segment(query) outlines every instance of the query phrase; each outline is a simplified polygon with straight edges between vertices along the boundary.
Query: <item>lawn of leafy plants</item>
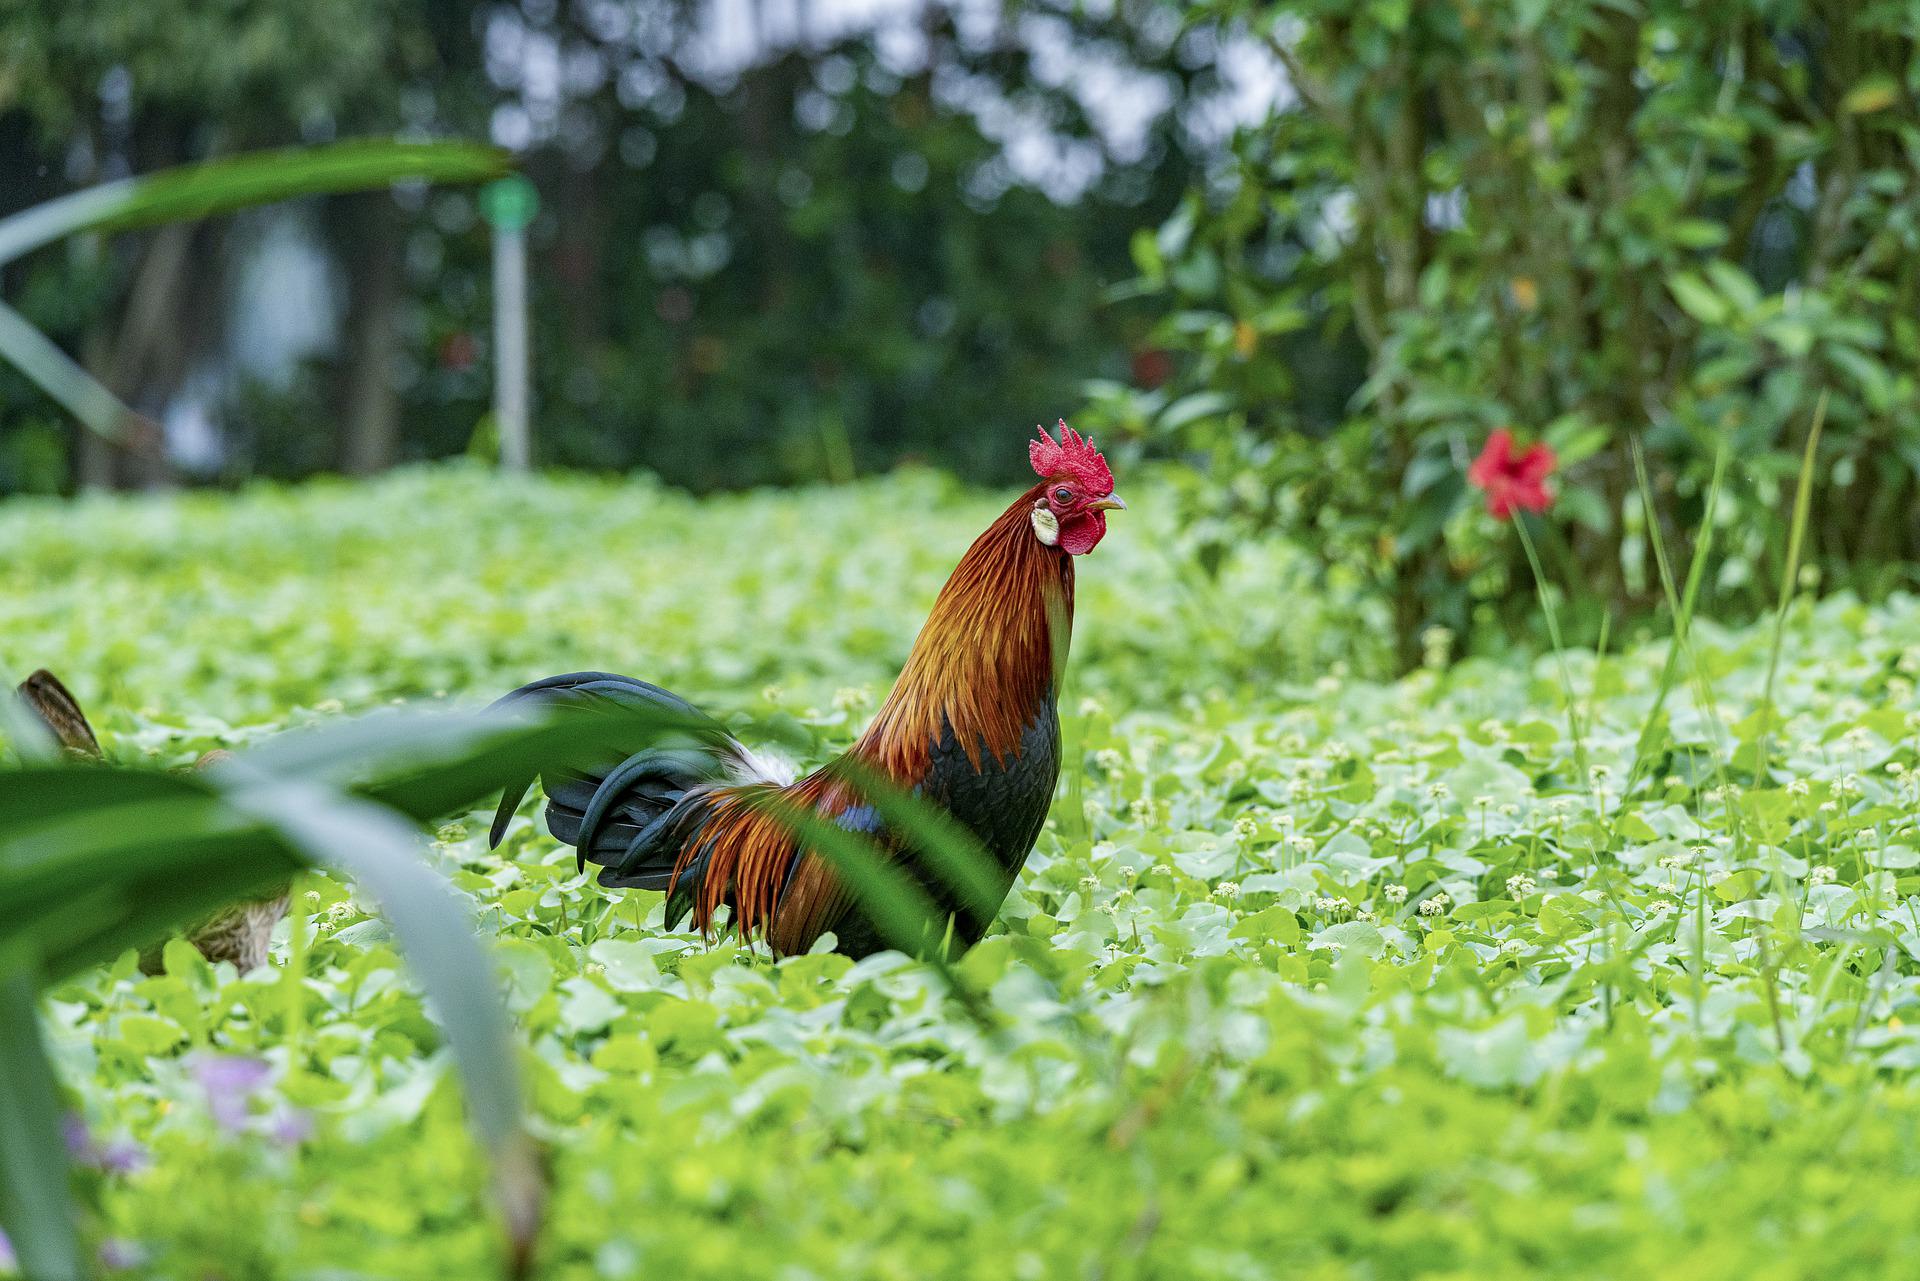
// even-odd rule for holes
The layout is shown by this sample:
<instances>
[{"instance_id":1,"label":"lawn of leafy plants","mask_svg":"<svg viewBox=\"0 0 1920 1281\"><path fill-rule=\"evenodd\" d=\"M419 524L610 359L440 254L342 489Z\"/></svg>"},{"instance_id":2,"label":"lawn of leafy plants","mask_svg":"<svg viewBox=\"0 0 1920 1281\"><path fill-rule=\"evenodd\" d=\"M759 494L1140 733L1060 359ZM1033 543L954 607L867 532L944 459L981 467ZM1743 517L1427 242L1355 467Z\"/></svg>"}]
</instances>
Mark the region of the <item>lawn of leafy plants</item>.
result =
<instances>
[{"instance_id":1,"label":"lawn of leafy plants","mask_svg":"<svg viewBox=\"0 0 1920 1281\"><path fill-rule=\"evenodd\" d=\"M1274 545L1242 548L1213 580L1186 569L1168 488L1147 483L1081 572L1061 796L996 932L958 966L973 1008L904 956L785 958L662 928L658 895L599 891L525 808L496 856L478 816L450 816L428 855L469 897L517 1022L554 1188L539 1275L560 1278L1347 1278L1908 1276L1920 1251L1920 753L1920 600L1795 599L1781 631L1772 720L1762 713L1775 632L1695 622L1691 657L1651 726L1668 645L1648 637L1614 654L1569 653L1577 745L1554 656L1478 659L1381 682L1377 631L1315 591L1305 561ZM696 500L643 482L551 478L509 484L463 467L223 496L12 504L0 512L0 663L56 668L93 709L115 756L171 762L392 702L479 704L533 676L594 666L653 678L810 763L844 747L879 701L947 569L1005 499L914 472L845 489ZM441 1039L379 922L344 883L307 875L271 967L242 977L175 947L164 977L142 978L132 956L55 989L47 1013L104 1263L136 1275L205 1278L485 1277L498 1268L500 1237Z\"/></svg>"}]
</instances>

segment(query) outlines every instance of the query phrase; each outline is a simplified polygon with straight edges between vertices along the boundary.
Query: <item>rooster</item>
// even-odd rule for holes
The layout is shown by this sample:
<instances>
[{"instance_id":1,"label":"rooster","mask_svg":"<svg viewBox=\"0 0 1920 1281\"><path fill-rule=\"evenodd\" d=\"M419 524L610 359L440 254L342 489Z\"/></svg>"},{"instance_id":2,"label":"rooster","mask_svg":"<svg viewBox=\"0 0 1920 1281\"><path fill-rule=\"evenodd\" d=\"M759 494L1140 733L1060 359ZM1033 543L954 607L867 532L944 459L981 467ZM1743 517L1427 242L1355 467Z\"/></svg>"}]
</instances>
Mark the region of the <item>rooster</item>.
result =
<instances>
[{"instance_id":1,"label":"rooster","mask_svg":"<svg viewBox=\"0 0 1920 1281\"><path fill-rule=\"evenodd\" d=\"M260 898L241 901L201 921L189 931L189 939L211 962L230 961L243 973L267 963L273 929L286 912L289 898L283 890ZM105 754L85 714L64 684L48 670L40 669L23 681L17 691L22 702L46 726L67 756L92 760L105 759ZM140 966L148 975L161 973L162 949L157 945L141 951ZM227 758L229 753L219 750L207 752L194 765L202 770Z\"/></svg>"},{"instance_id":2,"label":"rooster","mask_svg":"<svg viewBox=\"0 0 1920 1281\"><path fill-rule=\"evenodd\" d=\"M724 904L741 938L763 939L778 956L804 953L830 931L842 953L863 957L887 945L826 859L795 836L796 813L871 839L924 886L960 948L976 943L992 922L941 882L909 840L890 831L855 780L870 776L942 809L979 840L997 872L996 910L1029 854L1050 806L1061 766L1057 699L1071 631L1075 558L1091 552L1106 534L1107 512L1125 509L1103 455L1062 420L1058 440L1041 428L1028 453L1040 481L1015 500L968 549L943 588L888 698L850 751L800 780L767 763L711 721L694 749L650 747L602 770L551 767L542 772L548 831L602 869L600 885L666 891L669 925L687 917L705 933ZM534 682L506 696L498 705L577 710L609 706L684 718L700 717L686 700L636 678L584 671ZM532 778L504 794L490 833L496 849Z\"/></svg>"}]
</instances>

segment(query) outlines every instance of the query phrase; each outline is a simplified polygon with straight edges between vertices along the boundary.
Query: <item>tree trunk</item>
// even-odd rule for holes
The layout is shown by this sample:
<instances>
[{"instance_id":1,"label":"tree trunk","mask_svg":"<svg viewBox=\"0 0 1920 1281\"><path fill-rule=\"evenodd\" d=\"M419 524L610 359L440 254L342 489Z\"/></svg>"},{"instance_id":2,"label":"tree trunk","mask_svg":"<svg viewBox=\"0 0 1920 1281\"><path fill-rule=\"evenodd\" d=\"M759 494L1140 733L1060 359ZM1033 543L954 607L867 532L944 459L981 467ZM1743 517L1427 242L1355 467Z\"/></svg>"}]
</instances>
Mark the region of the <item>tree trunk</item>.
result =
<instances>
[{"instance_id":1,"label":"tree trunk","mask_svg":"<svg viewBox=\"0 0 1920 1281\"><path fill-rule=\"evenodd\" d=\"M394 379L393 356L398 337L397 313L400 302L401 231L399 214L387 192L350 197L344 214L348 285L344 366L342 373L340 466L349 475L372 475L392 466L398 453L399 403Z\"/></svg>"}]
</instances>

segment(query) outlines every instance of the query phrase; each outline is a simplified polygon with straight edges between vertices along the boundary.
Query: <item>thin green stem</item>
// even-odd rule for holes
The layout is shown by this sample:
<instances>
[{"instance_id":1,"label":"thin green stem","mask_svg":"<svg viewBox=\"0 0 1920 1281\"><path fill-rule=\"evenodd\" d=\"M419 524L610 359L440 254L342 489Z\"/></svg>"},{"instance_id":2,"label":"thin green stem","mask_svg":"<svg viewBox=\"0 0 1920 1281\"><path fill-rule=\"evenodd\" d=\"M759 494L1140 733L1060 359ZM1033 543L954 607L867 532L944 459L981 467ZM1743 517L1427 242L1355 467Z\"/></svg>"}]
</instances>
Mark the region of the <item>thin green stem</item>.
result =
<instances>
[{"instance_id":1,"label":"thin green stem","mask_svg":"<svg viewBox=\"0 0 1920 1281\"><path fill-rule=\"evenodd\" d=\"M1556 613L1538 553L1523 516L1518 516L1513 522L1532 570L1537 592L1560 673L1575 756L1575 767L1584 782L1588 777L1588 766L1577 696L1567 660Z\"/></svg>"}]
</instances>

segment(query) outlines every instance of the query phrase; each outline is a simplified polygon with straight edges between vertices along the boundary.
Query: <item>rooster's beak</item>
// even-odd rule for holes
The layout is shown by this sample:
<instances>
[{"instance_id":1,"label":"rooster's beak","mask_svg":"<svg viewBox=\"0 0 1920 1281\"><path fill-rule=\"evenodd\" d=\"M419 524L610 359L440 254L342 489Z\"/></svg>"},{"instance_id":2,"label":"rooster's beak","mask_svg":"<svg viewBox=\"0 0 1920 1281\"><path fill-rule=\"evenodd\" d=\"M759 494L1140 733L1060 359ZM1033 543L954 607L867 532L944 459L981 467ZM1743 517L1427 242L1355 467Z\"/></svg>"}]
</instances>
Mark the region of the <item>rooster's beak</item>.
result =
<instances>
[{"instance_id":1,"label":"rooster's beak","mask_svg":"<svg viewBox=\"0 0 1920 1281\"><path fill-rule=\"evenodd\" d=\"M1088 511L1127 510L1128 505L1116 495L1109 496L1095 501L1089 504Z\"/></svg>"}]
</instances>

